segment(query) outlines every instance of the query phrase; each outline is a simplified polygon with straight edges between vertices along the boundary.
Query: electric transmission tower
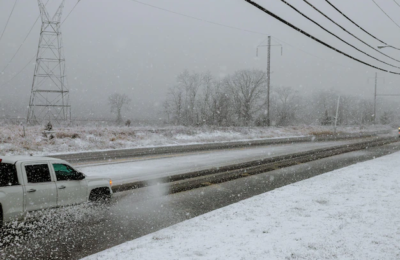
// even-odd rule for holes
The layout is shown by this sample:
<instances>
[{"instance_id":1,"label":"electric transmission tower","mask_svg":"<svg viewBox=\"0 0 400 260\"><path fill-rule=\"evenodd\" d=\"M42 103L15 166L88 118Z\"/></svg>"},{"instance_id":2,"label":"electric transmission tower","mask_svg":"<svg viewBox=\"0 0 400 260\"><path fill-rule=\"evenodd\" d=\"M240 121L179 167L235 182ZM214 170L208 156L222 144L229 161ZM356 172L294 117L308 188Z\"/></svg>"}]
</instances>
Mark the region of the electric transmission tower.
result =
<instances>
[{"instance_id":1,"label":"electric transmission tower","mask_svg":"<svg viewBox=\"0 0 400 260\"><path fill-rule=\"evenodd\" d=\"M61 18L65 0L61 0L55 13L51 18L42 0L38 0L42 24L41 27L40 37L37 54L28 112L27 119L27 123L34 124L40 123L45 120L59 122L71 120L71 107L69 103L69 91L66 85L65 66L65 59L63 51L62 36L60 28L61 24Z\"/></svg>"}]
</instances>

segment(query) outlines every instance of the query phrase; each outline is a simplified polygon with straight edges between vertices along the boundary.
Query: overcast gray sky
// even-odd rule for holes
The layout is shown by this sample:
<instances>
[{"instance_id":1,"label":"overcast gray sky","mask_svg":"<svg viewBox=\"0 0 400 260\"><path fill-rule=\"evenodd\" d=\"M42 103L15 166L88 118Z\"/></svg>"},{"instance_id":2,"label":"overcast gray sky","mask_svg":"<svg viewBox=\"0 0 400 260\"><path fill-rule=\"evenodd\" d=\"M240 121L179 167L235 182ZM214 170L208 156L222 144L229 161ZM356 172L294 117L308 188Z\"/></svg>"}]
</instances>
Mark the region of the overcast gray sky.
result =
<instances>
[{"instance_id":1,"label":"overcast gray sky","mask_svg":"<svg viewBox=\"0 0 400 260\"><path fill-rule=\"evenodd\" d=\"M73 107L73 116L82 117L87 116L110 117L107 99L114 92L125 93L132 99L132 118L139 118L147 116L156 117L167 90L175 81L176 76L185 69L198 72L209 71L219 78L240 69L266 69L266 49L260 51L259 58L254 57L256 46L264 40L268 34L272 35L274 43L283 43L283 57L278 47L272 50L272 86L291 86L306 94L318 89L335 89L343 94L358 95L373 98L373 79L368 84L368 78L374 76L375 70L351 60L319 44L255 8L243 0L140 0L146 3L180 13L210 21L257 32L253 33L224 27L170 13L129 0L81 0L62 27L64 46L71 103ZM4 109L2 114L18 114L25 117L31 88L34 66L33 62L16 78L8 82L37 52L40 28L39 20L16 57L0 77L0 108ZM372 0L330 0L342 11L372 34L392 45L400 47L400 29L381 12ZM19 0L0 44L0 73L7 64L26 36L39 14L37 1ZM295 25L337 48L364 61L383 68L398 71L360 53L336 39L299 15L279 0L257 0L257 2ZM400 67L400 63L389 59L369 48L347 34L300 0L287 0L300 10L350 43L378 58ZM347 29L372 46L381 44L364 33L342 17L323 0L308 0L313 4ZM380 82L378 93L400 93L399 76L379 72L379 76L384 77ZM400 25L400 7L392 0L374 0ZM0 0L0 33L2 32L15 0ZM77 0L66 0L64 18L76 4ZM381 51L400 60L400 51L387 48Z\"/></svg>"}]
</instances>

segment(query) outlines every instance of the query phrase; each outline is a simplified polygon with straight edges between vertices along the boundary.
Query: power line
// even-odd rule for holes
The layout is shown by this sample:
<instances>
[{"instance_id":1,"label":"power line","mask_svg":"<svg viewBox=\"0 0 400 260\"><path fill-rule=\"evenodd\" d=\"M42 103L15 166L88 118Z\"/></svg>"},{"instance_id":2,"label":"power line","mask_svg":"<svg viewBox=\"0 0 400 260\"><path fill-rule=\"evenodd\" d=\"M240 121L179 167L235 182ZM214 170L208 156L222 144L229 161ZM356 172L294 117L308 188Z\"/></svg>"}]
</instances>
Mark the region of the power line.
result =
<instances>
[{"instance_id":1,"label":"power line","mask_svg":"<svg viewBox=\"0 0 400 260\"><path fill-rule=\"evenodd\" d=\"M359 25L352 20L341 11L335 6L330 2L327 0L325 0L329 5L344 17L349 21L352 23L361 30L373 38L382 43L386 45L388 45L390 44L388 44L382 40L373 35L367 31ZM394 48L399 49L395 47L393 47L393 45L389 45L391 46Z\"/></svg>"},{"instance_id":2,"label":"power line","mask_svg":"<svg viewBox=\"0 0 400 260\"><path fill-rule=\"evenodd\" d=\"M184 17L203 22L227 28L246 32L261 35L269 36L270 34L262 32L251 30L233 26L215 22L192 16L181 13L160 7L139 1L135 0L130 0L137 3L143 5L163 11ZM337 66L348 68L348 67L325 59L318 56L302 49L289 43L274 36L274 39L278 40L280 42L308 55L326 62L331 63Z\"/></svg>"},{"instance_id":3,"label":"power line","mask_svg":"<svg viewBox=\"0 0 400 260\"><path fill-rule=\"evenodd\" d=\"M362 40L353 34L337 23L329 17L324 13L318 9L313 5L306 0L302 0L306 3L322 15L330 21L336 25L347 33L349 34L358 40L372 49L377 52L389 58L398 62L400 62L400 60L398 60L378 50L372 46Z\"/></svg>"},{"instance_id":4,"label":"power line","mask_svg":"<svg viewBox=\"0 0 400 260\"><path fill-rule=\"evenodd\" d=\"M192 16L184 14L174 11L153 5L136 0L131 0L131 1L150 7L157 9L174 14L188 18L208 23L228 28L247 32L252 33L264 35L271 35L269 34L255 31L241 28L223 24L207 20ZM324 59L310 53L281 40L280 41L300 51L314 57L331 63L337 65L344 67L343 66ZM362 51L361 52L370 57L388 65L396 68L400 68L400 67L395 66L380 60ZM394 60L399 61L375 49L373 49L384 55ZM360 50L355 47L351 45L349 46L351 46L359 51L360 51ZM387 44L382 41L381 42L387 45L389 44ZM358 26L361 30L362 28ZM350 19L346 17L346 18L350 20ZM275 37L275 38L279 40L279 39ZM327 1L329 4L328 0L325 1ZM340 12L339 10L336 11ZM336 9L334 6L333 7Z\"/></svg>"},{"instance_id":5,"label":"power line","mask_svg":"<svg viewBox=\"0 0 400 260\"><path fill-rule=\"evenodd\" d=\"M347 45L351 47L369 57L387 65L392 67L400 69L400 67L396 66L381 60L361 50L353 45L349 43L330 31L325 28L321 25L310 18L301 12L296 8L284 0L280 0L294 10L302 16L316 25L326 32L338 39Z\"/></svg>"},{"instance_id":6,"label":"power line","mask_svg":"<svg viewBox=\"0 0 400 260\"><path fill-rule=\"evenodd\" d=\"M4 34L4 32L5 32L9 22L14 10L16 5L18 1L19 0L16 0L14 3L13 7L9 16L6 23L2 33L0 36L0 42L2 38Z\"/></svg>"},{"instance_id":7,"label":"power line","mask_svg":"<svg viewBox=\"0 0 400 260\"><path fill-rule=\"evenodd\" d=\"M20 45L16 52L14 54L11 59L6 65L2 71L1 70L0 75L6 70L13 60L23 45L32 31L38 20L40 16L39 15L30 29L28 33L21 44ZM48 3L47 1L46 5Z\"/></svg>"},{"instance_id":8,"label":"power line","mask_svg":"<svg viewBox=\"0 0 400 260\"><path fill-rule=\"evenodd\" d=\"M246 2L252 5L267 14L290 27L295 30L299 32L317 42L347 57L360 63L378 70L384 71L393 74L400 75L400 73L398 72L389 71L376 66L370 64L354 57L337 49L317 38L302 30L296 26L281 18L260 5L250 0L243 0Z\"/></svg>"},{"instance_id":9,"label":"power line","mask_svg":"<svg viewBox=\"0 0 400 260\"><path fill-rule=\"evenodd\" d=\"M227 28L246 32L261 35L263 35L268 36L272 34L251 30L246 29L232 26L215 22L188 15L177 12L163 8L135 0L130 0L137 3L143 5L163 11L174 14L184 17L203 22L223 27ZM282 40L274 36L274 40L275 39L295 49L308 55L326 62L334 64L334 65L343 67L347 68L347 66L344 66L340 64L327 60L309 52Z\"/></svg>"},{"instance_id":10,"label":"power line","mask_svg":"<svg viewBox=\"0 0 400 260\"><path fill-rule=\"evenodd\" d=\"M156 6L139 1L135 0L130 0L132 1L142 5L148 6L153 8L157 9L170 13L195 20L201 21L207 23L209 23L215 25L232 29L243 31L251 33L259 34L264 35L268 35L270 34L255 31L241 28L223 24L211 21L196 17L184 14L167 9Z\"/></svg>"},{"instance_id":11,"label":"power line","mask_svg":"<svg viewBox=\"0 0 400 260\"><path fill-rule=\"evenodd\" d=\"M10 82L20 74L26 68L33 62L36 57L36 54L35 54L22 69L17 72L13 77L1 85L3 85L3 86L9 83ZM80 1L81 0L78 0L74 7L71 10L66 17L62 22L61 25L64 24L64 23L68 18ZM37 22L36 20L35 24ZM46 4L47 6L47 3Z\"/></svg>"},{"instance_id":12,"label":"power line","mask_svg":"<svg viewBox=\"0 0 400 260\"><path fill-rule=\"evenodd\" d=\"M39 18L38 16L37 18L33 25L30 29L28 33L21 44L20 45L16 52L14 54L11 59L6 65L0 73L0 75L3 74L3 73L8 67L16 56L27 39L30 33L31 33Z\"/></svg>"},{"instance_id":13,"label":"power line","mask_svg":"<svg viewBox=\"0 0 400 260\"><path fill-rule=\"evenodd\" d=\"M23 70L26 70L24 69L28 67L28 65L29 65L35 60L36 56L37 55L33 56L25 66L20 70L10 79L4 83L3 82L2 86L6 85L10 82L20 74L21 74Z\"/></svg>"},{"instance_id":14,"label":"power line","mask_svg":"<svg viewBox=\"0 0 400 260\"><path fill-rule=\"evenodd\" d=\"M192 16L174 11L153 5L139 1L135 0L130 0L137 3L143 5L163 11L184 17L203 22L227 28L254 34L269 36L270 34L263 32L256 31L224 24ZM340 64L327 60L316 55L306 51L302 49L287 42L276 37L273 37L283 43L308 55L326 62L331 63L337 66L346 67L348 66L344 66ZM67 19L76 6L80 1L81 0L79 0L67 16L62 23L63 24Z\"/></svg>"},{"instance_id":15,"label":"power line","mask_svg":"<svg viewBox=\"0 0 400 260\"><path fill-rule=\"evenodd\" d=\"M396 26L400 28L400 25L395 22L381 7L373 0L371 1L387 16Z\"/></svg>"},{"instance_id":16,"label":"power line","mask_svg":"<svg viewBox=\"0 0 400 260\"><path fill-rule=\"evenodd\" d=\"M307 51L301 49L286 42L275 37L274 38L272 38L281 43L284 44L285 44L306 54L313 57L329 63L331 63L337 66L343 67L344 68L348 68L348 66L344 66L340 64L327 60L311 53Z\"/></svg>"},{"instance_id":17,"label":"power line","mask_svg":"<svg viewBox=\"0 0 400 260\"><path fill-rule=\"evenodd\" d=\"M394 3L400 7L400 4L395 1L396 0L393 0Z\"/></svg>"},{"instance_id":18,"label":"power line","mask_svg":"<svg viewBox=\"0 0 400 260\"><path fill-rule=\"evenodd\" d=\"M4 72L8 67L16 56L29 36L37 22L40 17L39 15L30 29L28 33L21 44L20 45L16 52L14 54L11 59L6 65L2 71L1 70L0 75L4 73ZM51 0L48 0L46 4L45 5L47 5L47 3Z\"/></svg>"},{"instance_id":19,"label":"power line","mask_svg":"<svg viewBox=\"0 0 400 260\"><path fill-rule=\"evenodd\" d=\"M79 3L81 1L79 0L77 2L71 10L67 15L65 19L62 21L61 25L68 19L70 15L74 10Z\"/></svg>"},{"instance_id":20,"label":"power line","mask_svg":"<svg viewBox=\"0 0 400 260\"><path fill-rule=\"evenodd\" d=\"M180 13L170 10L149 4L145 3L135 0L130 0L137 3L143 5L163 11L184 17L215 25L227 28L246 32L261 35L266 35L266 36L270 35L270 34L262 32L251 30L246 29L228 25L207 20L192 16ZM318 56L314 54L304 50L287 42L276 37L273 37L277 40L295 49L308 55L321 60L332 64L338 66L348 68L348 67L325 59ZM24 70L33 60L36 56L36 54L22 69L9 80L7 82L3 83L3 85L7 84L10 82ZM81 0L79 0L67 16L62 23L63 24L67 19L80 1Z\"/></svg>"}]
</instances>

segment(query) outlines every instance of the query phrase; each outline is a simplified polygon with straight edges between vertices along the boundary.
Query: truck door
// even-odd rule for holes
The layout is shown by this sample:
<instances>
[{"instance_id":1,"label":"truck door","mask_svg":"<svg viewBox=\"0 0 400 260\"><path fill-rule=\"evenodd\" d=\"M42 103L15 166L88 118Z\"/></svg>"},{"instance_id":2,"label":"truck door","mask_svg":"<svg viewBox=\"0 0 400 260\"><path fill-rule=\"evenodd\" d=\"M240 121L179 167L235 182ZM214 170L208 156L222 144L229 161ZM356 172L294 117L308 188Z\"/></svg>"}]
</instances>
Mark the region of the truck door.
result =
<instances>
[{"instance_id":1,"label":"truck door","mask_svg":"<svg viewBox=\"0 0 400 260\"><path fill-rule=\"evenodd\" d=\"M15 165L7 163L0 163L0 202L2 207L3 213L4 221L12 220L23 212L23 189L18 177Z\"/></svg>"},{"instance_id":2,"label":"truck door","mask_svg":"<svg viewBox=\"0 0 400 260\"><path fill-rule=\"evenodd\" d=\"M79 172L74 169L70 166L66 164L58 163L53 163L52 165L54 170L57 181L56 181L58 197L57 195L57 205L62 206L81 203L87 201L87 181L81 178L82 176Z\"/></svg>"},{"instance_id":3,"label":"truck door","mask_svg":"<svg viewBox=\"0 0 400 260\"><path fill-rule=\"evenodd\" d=\"M23 168L24 168L26 180L25 192L26 194L25 207L26 211L30 211L44 209L54 207L57 205L57 191L55 181L51 177L48 163L25 163Z\"/></svg>"}]
</instances>

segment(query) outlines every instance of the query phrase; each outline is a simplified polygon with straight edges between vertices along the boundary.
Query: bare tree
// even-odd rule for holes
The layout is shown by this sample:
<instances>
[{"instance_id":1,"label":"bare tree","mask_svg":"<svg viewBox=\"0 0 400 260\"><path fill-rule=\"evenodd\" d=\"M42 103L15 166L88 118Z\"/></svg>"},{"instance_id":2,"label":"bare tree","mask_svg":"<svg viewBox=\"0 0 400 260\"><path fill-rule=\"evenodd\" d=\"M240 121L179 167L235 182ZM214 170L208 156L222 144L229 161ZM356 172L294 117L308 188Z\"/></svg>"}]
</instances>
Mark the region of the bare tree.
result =
<instances>
[{"instance_id":1,"label":"bare tree","mask_svg":"<svg viewBox=\"0 0 400 260\"><path fill-rule=\"evenodd\" d=\"M210 104L214 83L214 79L210 73L190 73L185 71L177 76L177 84L169 89L166 101L163 106L164 112L167 116L169 121L173 121L174 124L191 125L196 125L205 124L209 121L210 109Z\"/></svg>"},{"instance_id":2,"label":"bare tree","mask_svg":"<svg viewBox=\"0 0 400 260\"><path fill-rule=\"evenodd\" d=\"M276 101L276 125L286 125L293 124L295 119L296 111L299 110L300 100L297 92L290 87L279 87L275 89Z\"/></svg>"},{"instance_id":3,"label":"bare tree","mask_svg":"<svg viewBox=\"0 0 400 260\"><path fill-rule=\"evenodd\" d=\"M164 113L167 117L167 121L165 121L169 124L171 122L171 118L173 115L172 106L171 102L169 98L168 98L164 100L163 105L163 111L160 112Z\"/></svg>"},{"instance_id":4,"label":"bare tree","mask_svg":"<svg viewBox=\"0 0 400 260\"><path fill-rule=\"evenodd\" d=\"M217 125L219 126L232 124L231 123L230 117L231 113L230 105L231 103L229 97L225 88L222 81L214 79L209 73L203 75L203 87L197 107L198 107L200 118L202 124Z\"/></svg>"},{"instance_id":5,"label":"bare tree","mask_svg":"<svg viewBox=\"0 0 400 260\"><path fill-rule=\"evenodd\" d=\"M330 124L332 123L332 119L335 115L336 111L336 107L338 95L339 94L331 90L323 90L318 92L313 96L312 101L310 99L310 103L309 108L315 120L316 121L322 124Z\"/></svg>"},{"instance_id":6,"label":"bare tree","mask_svg":"<svg viewBox=\"0 0 400 260\"><path fill-rule=\"evenodd\" d=\"M360 124L372 124L374 121L374 116L373 101L369 100L360 100L358 109L359 113L358 117L359 115Z\"/></svg>"},{"instance_id":7,"label":"bare tree","mask_svg":"<svg viewBox=\"0 0 400 260\"><path fill-rule=\"evenodd\" d=\"M188 125L192 125L197 123L199 114L198 108L196 106L196 99L200 89L203 85L204 75L195 72L191 73L186 70L184 72L178 75L177 80L177 86L183 90L184 90L184 105L183 116L185 120L184 124Z\"/></svg>"},{"instance_id":8,"label":"bare tree","mask_svg":"<svg viewBox=\"0 0 400 260\"><path fill-rule=\"evenodd\" d=\"M225 125L231 125L232 123L231 114L232 116L231 102L232 104L231 100L226 92L227 92L224 88L222 82L216 82L213 89L213 93L211 101L212 102L211 107L211 112L212 120L213 124L220 126Z\"/></svg>"},{"instance_id":9,"label":"bare tree","mask_svg":"<svg viewBox=\"0 0 400 260\"><path fill-rule=\"evenodd\" d=\"M213 93L214 81L213 76L209 73L205 73L202 77L202 86L199 92L200 92L198 96L199 96L196 102L197 111L198 116L198 120L197 124L202 124L202 125L211 123L210 115L211 113L211 101Z\"/></svg>"},{"instance_id":10,"label":"bare tree","mask_svg":"<svg viewBox=\"0 0 400 260\"><path fill-rule=\"evenodd\" d=\"M176 85L170 88L166 99L162 106L169 122L179 125L200 125L204 124L221 126L242 125L257 125L262 126L266 125L266 76L263 71L255 70L240 70L220 80L215 79L210 73L198 73L185 71L178 75ZM336 112L337 101L339 94L331 90L322 90L311 96L307 95L302 95L290 87L282 87L274 90L271 104L272 118L277 125L286 125L300 123L313 124L317 123L331 125ZM344 95L340 95L340 104L338 112L338 124L369 124L373 122L373 103L368 100ZM378 105L381 112L382 122L386 122L390 111L397 111L396 105L385 101ZM393 116L393 120L399 120Z\"/></svg>"},{"instance_id":11,"label":"bare tree","mask_svg":"<svg viewBox=\"0 0 400 260\"><path fill-rule=\"evenodd\" d=\"M164 111L167 115L168 116L168 120L172 120L176 126L182 124L183 119L182 117L184 106L184 98L183 100L184 91L181 87L177 86L173 86L175 87L170 88L167 95L167 98L164 104Z\"/></svg>"},{"instance_id":12,"label":"bare tree","mask_svg":"<svg viewBox=\"0 0 400 260\"><path fill-rule=\"evenodd\" d=\"M108 99L111 111L111 113L115 113L117 115L117 119L116 121L119 125L122 121L122 117L121 112L131 101L131 100L126 94L122 94L116 93L114 94L110 95Z\"/></svg>"},{"instance_id":13,"label":"bare tree","mask_svg":"<svg viewBox=\"0 0 400 260\"><path fill-rule=\"evenodd\" d=\"M393 121L394 116L392 112L390 111L384 111L381 117L380 118L380 123L384 125L387 125L391 123L391 121Z\"/></svg>"},{"instance_id":14,"label":"bare tree","mask_svg":"<svg viewBox=\"0 0 400 260\"><path fill-rule=\"evenodd\" d=\"M267 78L265 72L258 70L242 70L236 72L225 79L225 83L230 94L232 99L233 104L233 108L236 115L239 123L246 126L251 124L255 115L262 109L265 104L266 82Z\"/></svg>"}]
</instances>

